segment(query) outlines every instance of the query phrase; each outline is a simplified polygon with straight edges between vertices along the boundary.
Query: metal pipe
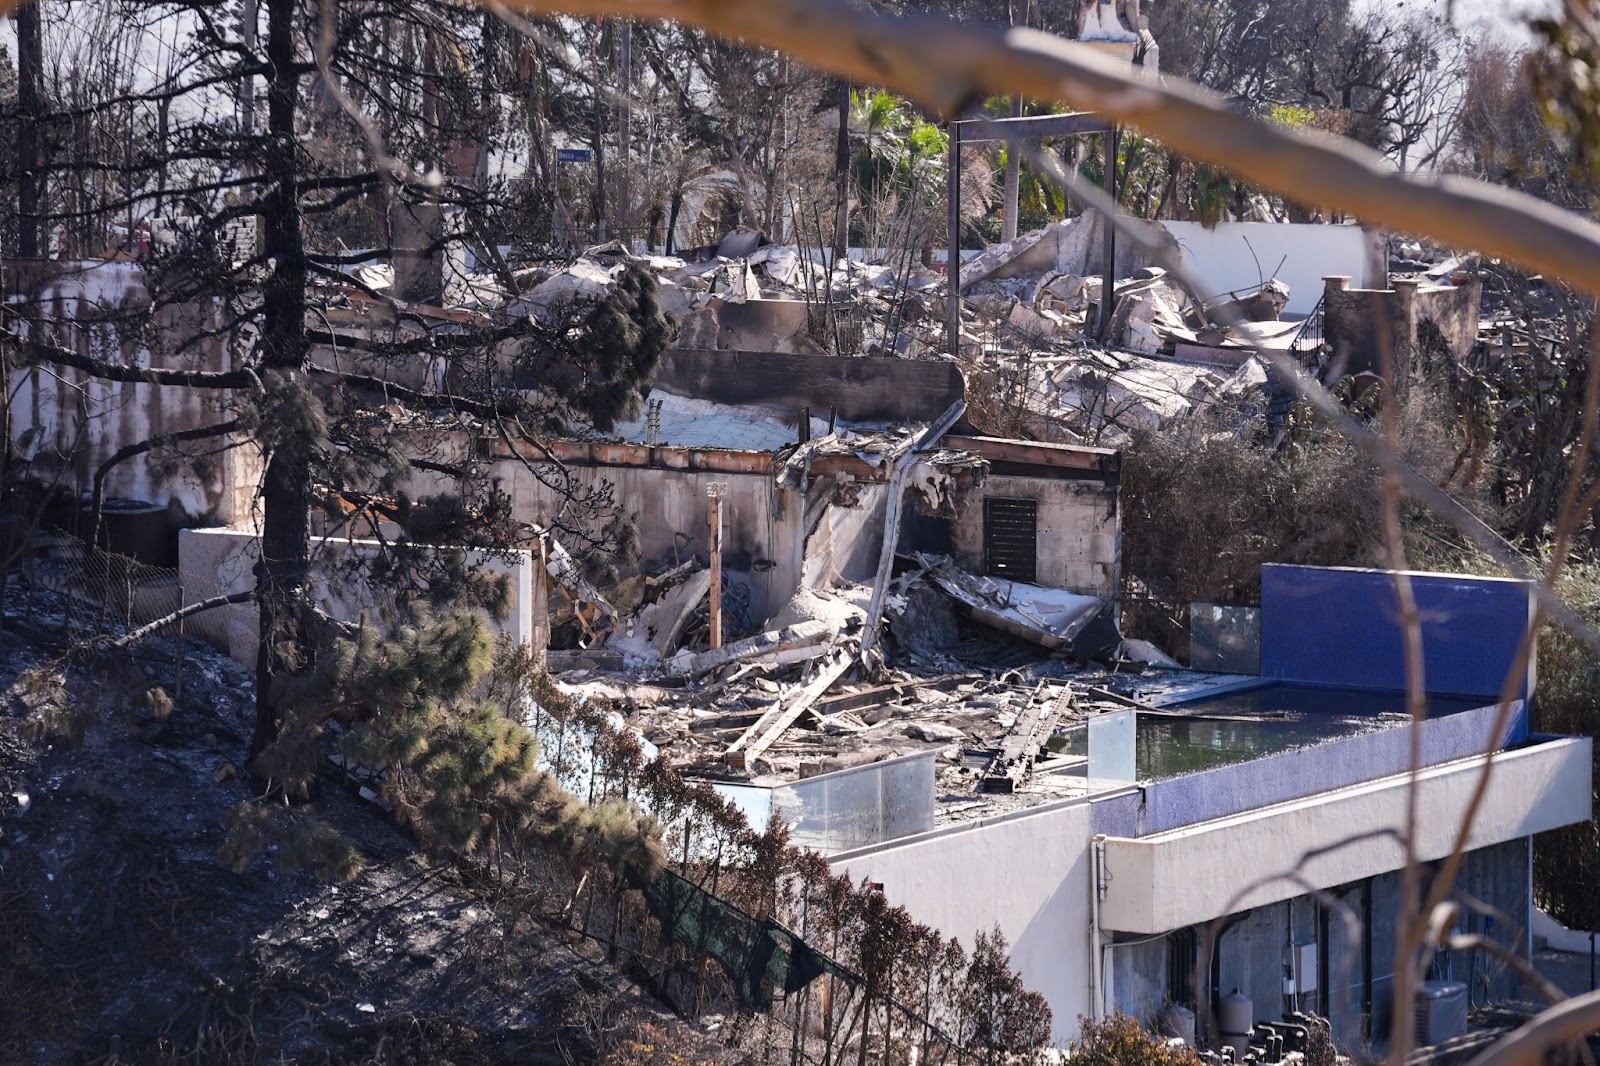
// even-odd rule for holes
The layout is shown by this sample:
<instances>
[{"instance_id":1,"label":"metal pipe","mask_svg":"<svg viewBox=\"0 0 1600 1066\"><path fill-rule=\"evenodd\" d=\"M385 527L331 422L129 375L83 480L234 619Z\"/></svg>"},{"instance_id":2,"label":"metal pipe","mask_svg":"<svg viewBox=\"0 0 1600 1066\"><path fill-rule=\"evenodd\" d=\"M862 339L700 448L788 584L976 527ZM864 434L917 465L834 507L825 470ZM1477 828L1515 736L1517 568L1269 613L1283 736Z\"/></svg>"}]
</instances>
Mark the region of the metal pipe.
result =
<instances>
[{"instance_id":1,"label":"metal pipe","mask_svg":"<svg viewBox=\"0 0 1600 1066\"><path fill-rule=\"evenodd\" d=\"M710 628L709 647L714 650L722 647L722 498L728 486L726 482L712 482L707 487L707 493L710 498L710 553L709 624Z\"/></svg>"},{"instance_id":2,"label":"metal pipe","mask_svg":"<svg viewBox=\"0 0 1600 1066\"><path fill-rule=\"evenodd\" d=\"M1091 920L1089 932L1090 961L1089 972L1089 996L1092 1019L1098 1022L1104 1018L1105 1014L1101 996L1104 972L1104 954L1102 950L1102 935L1100 927L1100 904L1105 894L1108 884L1105 873L1105 834L1097 834L1093 839L1091 869Z\"/></svg>"}]
</instances>

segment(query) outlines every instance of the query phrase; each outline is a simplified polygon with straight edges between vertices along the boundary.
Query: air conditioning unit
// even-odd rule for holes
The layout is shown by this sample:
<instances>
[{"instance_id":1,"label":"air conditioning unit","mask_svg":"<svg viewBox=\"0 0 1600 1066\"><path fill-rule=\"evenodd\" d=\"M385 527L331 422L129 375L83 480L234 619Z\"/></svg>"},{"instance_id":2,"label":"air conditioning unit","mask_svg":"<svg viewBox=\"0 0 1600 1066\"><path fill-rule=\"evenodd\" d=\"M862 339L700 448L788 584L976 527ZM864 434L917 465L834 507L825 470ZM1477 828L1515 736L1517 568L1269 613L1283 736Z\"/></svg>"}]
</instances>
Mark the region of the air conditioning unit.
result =
<instances>
[{"instance_id":1,"label":"air conditioning unit","mask_svg":"<svg viewBox=\"0 0 1600 1066\"><path fill-rule=\"evenodd\" d=\"M1418 990L1416 996L1416 1042L1423 1047L1436 1045L1466 1033L1469 1001L1467 985L1458 982L1440 981L1426 981Z\"/></svg>"}]
</instances>

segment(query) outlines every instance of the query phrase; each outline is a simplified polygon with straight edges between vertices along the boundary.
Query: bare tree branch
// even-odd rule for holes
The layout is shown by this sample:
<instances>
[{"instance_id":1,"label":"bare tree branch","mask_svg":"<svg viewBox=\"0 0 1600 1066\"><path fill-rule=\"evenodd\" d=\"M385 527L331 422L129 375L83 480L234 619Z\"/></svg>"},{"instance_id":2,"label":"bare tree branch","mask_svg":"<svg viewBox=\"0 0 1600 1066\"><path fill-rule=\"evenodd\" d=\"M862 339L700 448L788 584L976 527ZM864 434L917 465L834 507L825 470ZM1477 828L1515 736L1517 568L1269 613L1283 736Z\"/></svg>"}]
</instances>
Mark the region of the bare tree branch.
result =
<instances>
[{"instance_id":1,"label":"bare tree branch","mask_svg":"<svg viewBox=\"0 0 1600 1066\"><path fill-rule=\"evenodd\" d=\"M1600 1028L1600 990L1568 999L1546 1010L1493 1045L1470 1062L1468 1066L1540 1066L1546 1061L1545 1052L1571 1043Z\"/></svg>"},{"instance_id":2,"label":"bare tree branch","mask_svg":"<svg viewBox=\"0 0 1600 1066\"><path fill-rule=\"evenodd\" d=\"M1157 80L1140 76L1129 65L1041 32L925 17L894 17L857 9L840 0L766 0L758 4L719 0L521 0L516 6L525 12L674 20L777 50L834 73L904 92L945 115L956 115L991 93L1019 94L1043 100L1060 100L1135 127L1182 154L1216 164L1245 179L1302 202L1340 209L1373 223L1513 260L1600 296L1600 226L1522 193L1451 175L1398 175L1383 157L1346 139L1270 126L1230 110L1218 96L1176 78Z\"/></svg>"},{"instance_id":3,"label":"bare tree branch","mask_svg":"<svg viewBox=\"0 0 1600 1066\"><path fill-rule=\"evenodd\" d=\"M8 338L17 346L22 366L45 363L71 367L98 379L128 383L218 389L246 389L260 384L254 370L245 369L228 371L197 371L152 367L143 367L117 364L82 354L67 348L31 339L12 336Z\"/></svg>"}]
</instances>

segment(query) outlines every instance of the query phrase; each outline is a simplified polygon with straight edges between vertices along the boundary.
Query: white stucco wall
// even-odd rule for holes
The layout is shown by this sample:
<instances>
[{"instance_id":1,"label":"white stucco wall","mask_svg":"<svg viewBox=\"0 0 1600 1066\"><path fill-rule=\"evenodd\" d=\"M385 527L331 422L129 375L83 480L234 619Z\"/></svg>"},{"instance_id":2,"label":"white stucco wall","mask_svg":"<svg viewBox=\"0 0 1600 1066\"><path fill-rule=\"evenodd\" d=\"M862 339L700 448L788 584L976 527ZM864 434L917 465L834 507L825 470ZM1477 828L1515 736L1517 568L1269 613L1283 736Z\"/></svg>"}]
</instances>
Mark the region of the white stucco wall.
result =
<instances>
[{"instance_id":1,"label":"white stucco wall","mask_svg":"<svg viewBox=\"0 0 1600 1066\"><path fill-rule=\"evenodd\" d=\"M1010 946L1012 962L1026 986L1044 996L1052 1010L1054 1041L1062 1044L1078 1035L1078 1015L1089 1013L1090 933L1091 921L1090 804L1082 801L1014 816L954 827L902 844L836 857L833 868L857 881L866 878L883 883L885 895L919 921L959 939L970 949L975 934L998 926Z\"/></svg>"},{"instance_id":2,"label":"white stucco wall","mask_svg":"<svg viewBox=\"0 0 1600 1066\"><path fill-rule=\"evenodd\" d=\"M778 489L769 473L733 473L645 466L586 465L574 462L566 467L584 493L609 483L618 509L638 525L641 559L647 563L672 563L675 559L709 561L709 500L706 489L713 481L728 486L722 503L724 556L727 566L750 584L752 620L764 619L783 606L799 586L804 538L799 494ZM520 460L501 458L490 474L512 498L513 512L519 520L546 525L567 504L563 493L534 477ZM453 485L439 475L416 471L408 490L415 496L452 489Z\"/></svg>"},{"instance_id":3,"label":"white stucco wall","mask_svg":"<svg viewBox=\"0 0 1600 1066\"><path fill-rule=\"evenodd\" d=\"M1343 225L1226 222L1209 231L1198 222L1179 221L1163 223L1181 245L1184 262L1206 282L1209 291L1199 293L1204 299L1233 290L1251 291L1275 276L1289 285L1291 293L1285 316L1309 316L1321 297L1325 275L1350 275L1353 287L1368 287L1372 281L1372 242L1362 227Z\"/></svg>"},{"instance_id":4,"label":"white stucco wall","mask_svg":"<svg viewBox=\"0 0 1600 1066\"><path fill-rule=\"evenodd\" d=\"M984 554L984 497L1030 499L1037 502L1037 585L1091 595L1116 596L1120 583L1120 530L1117 487L1099 482L989 474L979 491L971 494L952 525L953 545L971 571L982 574Z\"/></svg>"},{"instance_id":5,"label":"white stucco wall","mask_svg":"<svg viewBox=\"0 0 1600 1066\"><path fill-rule=\"evenodd\" d=\"M1404 867L1405 854L1400 835L1406 823L1409 776L1404 774L1137 839L1110 838L1104 845L1108 893L1100 908L1103 929L1158 934ZM1590 819L1592 810L1590 738L1563 738L1496 754L1485 800L1466 845L1473 850ZM1461 818L1484 765L1482 756L1425 769L1419 776L1419 830L1415 844L1418 858L1423 862L1445 858L1453 849Z\"/></svg>"},{"instance_id":6,"label":"white stucco wall","mask_svg":"<svg viewBox=\"0 0 1600 1066\"><path fill-rule=\"evenodd\" d=\"M43 444L29 471L39 479L81 493L90 492L94 470L120 448L165 433L210 426L230 417L217 408L217 394L210 390L103 381L71 369L34 367L13 372L8 385L12 392L10 429L14 440L34 428L43 432ZM27 295L13 300L23 313L41 316L40 339L121 365L207 370L231 370L231 357L223 340L212 338L179 355L120 340L109 326L91 324L125 310L149 307L141 266L125 262L90 261L81 263L26 264L44 273L37 280L7 279ZM219 440L184 446L189 458L172 461L180 453L172 447L132 458L113 468L106 481L105 495L175 506L190 518L240 524L249 518L262 471L260 451L251 444L218 452ZM153 332L172 348L202 329L217 328L216 308L184 305L156 309Z\"/></svg>"}]
</instances>

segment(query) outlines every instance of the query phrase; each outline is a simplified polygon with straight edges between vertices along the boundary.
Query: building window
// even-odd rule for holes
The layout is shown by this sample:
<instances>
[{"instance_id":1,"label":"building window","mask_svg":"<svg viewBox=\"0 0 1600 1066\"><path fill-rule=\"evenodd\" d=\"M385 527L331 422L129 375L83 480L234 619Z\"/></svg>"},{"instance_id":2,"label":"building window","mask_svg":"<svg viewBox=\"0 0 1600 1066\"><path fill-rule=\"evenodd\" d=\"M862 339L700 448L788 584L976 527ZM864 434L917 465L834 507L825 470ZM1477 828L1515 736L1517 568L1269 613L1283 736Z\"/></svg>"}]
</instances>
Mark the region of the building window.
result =
<instances>
[{"instance_id":1,"label":"building window","mask_svg":"<svg viewBox=\"0 0 1600 1066\"><path fill-rule=\"evenodd\" d=\"M1037 501L1028 499L986 497L984 501L984 567L986 575L1002 577L1015 581L1032 583L1036 581L1037 559Z\"/></svg>"}]
</instances>

